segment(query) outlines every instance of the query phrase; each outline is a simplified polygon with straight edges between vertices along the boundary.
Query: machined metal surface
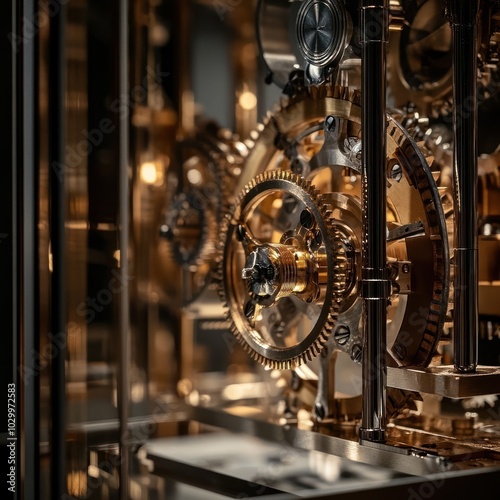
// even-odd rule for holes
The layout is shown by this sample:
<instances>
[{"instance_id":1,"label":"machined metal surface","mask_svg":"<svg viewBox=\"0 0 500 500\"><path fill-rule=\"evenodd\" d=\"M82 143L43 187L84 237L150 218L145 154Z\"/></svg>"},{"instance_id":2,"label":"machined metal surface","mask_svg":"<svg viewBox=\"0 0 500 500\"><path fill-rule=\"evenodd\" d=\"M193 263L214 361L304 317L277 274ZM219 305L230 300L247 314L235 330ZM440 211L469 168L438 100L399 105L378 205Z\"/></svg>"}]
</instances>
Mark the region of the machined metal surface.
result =
<instances>
[{"instance_id":1,"label":"machined metal surface","mask_svg":"<svg viewBox=\"0 0 500 500\"><path fill-rule=\"evenodd\" d=\"M451 365L444 365L425 369L409 368L402 368L387 367L387 383L389 387L395 387L406 390L415 391L453 398L464 398L494 394L500 394L500 368L478 366L474 373L457 373Z\"/></svg>"},{"instance_id":2,"label":"machined metal surface","mask_svg":"<svg viewBox=\"0 0 500 500\"><path fill-rule=\"evenodd\" d=\"M343 0L306 0L302 4L297 17L297 38L299 48L307 64L306 73L309 79L316 83L322 80L328 72L322 72L321 69L327 68L331 70L340 60L352 37L352 22L344 4Z\"/></svg>"}]
</instances>

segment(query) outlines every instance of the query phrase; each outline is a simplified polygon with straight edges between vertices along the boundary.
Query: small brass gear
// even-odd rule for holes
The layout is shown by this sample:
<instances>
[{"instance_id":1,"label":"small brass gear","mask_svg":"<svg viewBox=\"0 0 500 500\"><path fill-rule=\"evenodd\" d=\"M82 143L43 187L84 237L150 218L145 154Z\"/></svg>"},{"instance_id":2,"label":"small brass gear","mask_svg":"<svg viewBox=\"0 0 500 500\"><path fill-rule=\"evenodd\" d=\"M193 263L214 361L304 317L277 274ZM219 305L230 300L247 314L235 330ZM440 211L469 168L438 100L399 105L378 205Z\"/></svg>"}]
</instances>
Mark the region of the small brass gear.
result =
<instances>
[{"instance_id":1,"label":"small brass gear","mask_svg":"<svg viewBox=\"0 0 500 500\"><path fill-rule=\"evenodd\" d=\"M274 170L260 174L245 186L222 227L221 238L224 242L219 273L221 297L226 304L232 332L253 358L269 368L292 369L310 361L321 352L334 326L346 288L347 259L340 232L336 228L329 205L325 203L310 181L289 171ZM276 218L278 227L269 232L263 223L252 224L252 218L265 209ZM285 213L288 225L280 227L279 223Z\"/></svg>"}]
</instances>

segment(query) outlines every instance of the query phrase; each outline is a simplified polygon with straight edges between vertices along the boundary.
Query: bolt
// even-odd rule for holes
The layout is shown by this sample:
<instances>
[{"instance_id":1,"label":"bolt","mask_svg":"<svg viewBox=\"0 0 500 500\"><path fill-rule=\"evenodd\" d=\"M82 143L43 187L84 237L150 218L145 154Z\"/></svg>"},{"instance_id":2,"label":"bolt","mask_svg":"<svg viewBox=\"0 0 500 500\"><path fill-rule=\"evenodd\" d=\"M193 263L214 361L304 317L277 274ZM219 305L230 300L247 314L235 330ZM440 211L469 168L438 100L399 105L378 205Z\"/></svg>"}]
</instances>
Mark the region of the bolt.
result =
<instances>
[{"instance_id":1,"label":"bolt","mask_svg":"<svg viewBox=\"0 0 500 500\"><path fill-rule=\"evenodd\" d=\"M354 362L359 363L361 363L362 355L362 348L360 344L356 344L352 347L351 354L351 358Z\"/></svg>"},{"instance_id":2,"label":"bolt","mask_svg":"<svg viewBox=\"0 0 500 500\"><path fill-rule=\"evenodd\" d=\"M301 212L300 217L300 221L301 225L307 229L311 229L313 225L313 217L309 210L306 209Z\"/></svg>"},{"instance_id":3,"label":"bolt","mask_svg":"<svg viewBox=\"0 0 500 500\"><path fill-rule=\"evenodd\" d=\"M331 116L327 116L325 120L325 128L328 132L332 132L335 130L336 122L335 117Z\"/></svg>"},{"instance_id":4,"label":"bolt","mask_svg":"<svg viewBox=\"0 0 500 500\"><path fill-rule=\"evenodd\" d=\"M345 345L348 341L350 337L350 330L348 326L344 325L339 325L336 329L334 333L334 338L336 342L340 345Z\"/></svg>"},{"instance_id":5,"label":"bolt","mask_svg":"<svg viewBox=\"0 0 500 500\"><path fill-rule=\"evenodd\" d=\"M395 180L396 182L400 182L402 178L403 175L402 168L399 164L394 164L391 168L390 175L391 179Z\"/></svg>"},{"instance_id":6,"label":"bolt","mask_svg":"<svg viewBox=\"0 0 500 500\"><path fill-rule=\"evenodd\" d=\"M410 272L410 268L409 264L406 263L402 265L402 271L404 274L408 274Z\"/></svg>"}]
</instances>

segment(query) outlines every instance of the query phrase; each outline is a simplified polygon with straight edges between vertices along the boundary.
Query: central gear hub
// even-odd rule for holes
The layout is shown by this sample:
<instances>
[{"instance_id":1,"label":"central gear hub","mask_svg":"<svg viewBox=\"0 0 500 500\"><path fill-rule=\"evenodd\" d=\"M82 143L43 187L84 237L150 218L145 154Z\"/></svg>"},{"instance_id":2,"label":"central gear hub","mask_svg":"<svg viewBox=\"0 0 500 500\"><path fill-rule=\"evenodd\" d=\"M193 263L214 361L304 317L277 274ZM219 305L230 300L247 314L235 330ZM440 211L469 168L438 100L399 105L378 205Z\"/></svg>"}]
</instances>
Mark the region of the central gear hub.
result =
<instances>
[{"instance_id":1,"label":"central gear hub","mask_svg":"<svg viewBox=\"0 0 500 500\"><path fill-rule=\"evenodd\" d=\"M250 294L255 296L260 303L266 305L293 294L300 295L308 290L312 291L316 289L314 281L315 269L325 266L324 256L308 256L306 252L297 247L278 244L267 244L251 252L242 271L242 278L247 281ZM313 301L314 297L311 293L308 299Z\"/></svg>"}]
</instances>

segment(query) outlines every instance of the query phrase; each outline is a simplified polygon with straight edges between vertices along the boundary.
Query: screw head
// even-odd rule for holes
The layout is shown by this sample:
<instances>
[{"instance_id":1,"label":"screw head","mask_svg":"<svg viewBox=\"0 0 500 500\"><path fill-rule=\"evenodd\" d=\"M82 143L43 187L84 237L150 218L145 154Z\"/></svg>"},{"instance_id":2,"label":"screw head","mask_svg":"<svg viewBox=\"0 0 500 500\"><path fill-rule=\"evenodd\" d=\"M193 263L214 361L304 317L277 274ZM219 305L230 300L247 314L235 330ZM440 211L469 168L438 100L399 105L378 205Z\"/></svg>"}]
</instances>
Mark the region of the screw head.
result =
<instances>
[{"instance_id":1,"label":"screw head","mask_svg":"<svg viewBox=\"0 0 500 500\"><path fill-rule=\"evenodd\" d=\"M361 363L362 357L362 347L360 344L356 344L352 347L351 352L351 358L354 362L359 363Z\"/></svg>"},{"instance_id":2,"label":"screw head","mask_svg":"<svg viewBox=\"0 0 500 500\"><path fill-rule=\"evenodd\" d=\"M336 126L336 122L335 117L334 117L330 115L326 117L325 122L325 129L330 132L332 132L334 131Z\"/></svg>"},{"instance_id":3,"label":"screw head","mask_svg":"<svg viewBox=\"0 0 500 500\"><path fill-rule=\"evenodd\" d=\"M390 173L390 178L396 181L396 182L400 182L403 176L402 166L398 164L394 164L391 168Z\"/></svg>"},{"instance_id":4,"label":"screw head","mask_svg":"<svg viewBox=\"0 0 500 500\"><path fill-rule=\"evenodd\" d=\"M339 325L335 330L334 334L334 338L338 345L345 345L349 341L350 335L350 330L348 326L344 325Z\"/></svg>"}]
</instances>

